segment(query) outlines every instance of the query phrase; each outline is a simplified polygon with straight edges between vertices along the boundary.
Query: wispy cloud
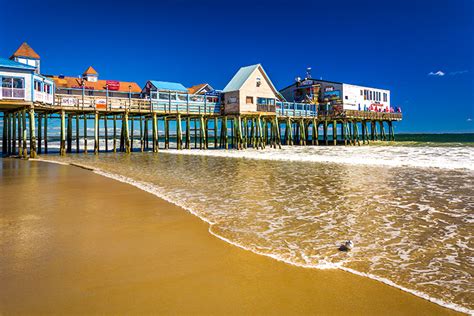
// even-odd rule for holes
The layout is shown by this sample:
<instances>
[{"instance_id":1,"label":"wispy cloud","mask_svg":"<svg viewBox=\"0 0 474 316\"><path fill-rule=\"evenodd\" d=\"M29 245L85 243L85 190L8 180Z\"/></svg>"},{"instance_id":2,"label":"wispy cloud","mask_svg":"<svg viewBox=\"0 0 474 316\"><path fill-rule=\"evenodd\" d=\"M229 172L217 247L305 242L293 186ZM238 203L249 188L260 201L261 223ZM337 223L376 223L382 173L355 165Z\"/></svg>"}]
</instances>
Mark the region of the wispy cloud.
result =
<instances>
[{"instance_id":1,"label":"wispy cloud","mask_svg":"<svg viewBox=\"0 0 474 316\"><path fill-rule=\"evenodd\" d=\"M449 75L458 75L466 73L468 73L468 70L462 70L458 71L454 71L449 73Z\"/></svg>"},{"instance_id":2,"label":"wispy cloud","mask_svg":"<svg viewBox=\"0 0 474 316\"><path fill-rule=\"evenodd\" d=\"M433 72L433 71L427 74L430 76L437 76L442 77L440 76L445 76L445 72L444 72L440 70L436 71L438 72Z\"/></svg>"},{"instance_id":3,"label":"wispy cloud","mask_svg":"<svg viewBox=\"0 0 474 316\"><path fill-rule=\"evenodd\" d=\"M467 121L468 122L472 122L473 121L472 118L467 118L466 122Z\"/></svg>"}]
</instances>

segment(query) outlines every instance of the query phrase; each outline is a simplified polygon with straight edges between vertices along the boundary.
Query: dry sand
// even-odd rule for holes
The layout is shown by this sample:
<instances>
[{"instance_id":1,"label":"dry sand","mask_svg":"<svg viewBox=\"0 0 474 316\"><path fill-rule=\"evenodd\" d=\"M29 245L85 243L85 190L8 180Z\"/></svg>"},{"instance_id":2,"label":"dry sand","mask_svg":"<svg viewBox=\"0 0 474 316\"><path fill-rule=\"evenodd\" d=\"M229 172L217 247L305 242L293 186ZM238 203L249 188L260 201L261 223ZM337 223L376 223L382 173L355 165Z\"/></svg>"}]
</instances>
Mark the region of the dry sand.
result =
<instances>
[{"instance_id":1,"label":"dry sand","mask_svg":"<svg viewBox=\"0 0 474 316\"><path fill-rule=\"evenodd\" d=\"M447 309L381 283L337 270L319 270L296 267L237 248L211 235L207 224L183 210L135 187L106 178L83 169L40 162L0 159L0 314L92 314L141 314L146 313L187 314L395 314L438 315L456 313Z\"/></svg>"}]
</instances>

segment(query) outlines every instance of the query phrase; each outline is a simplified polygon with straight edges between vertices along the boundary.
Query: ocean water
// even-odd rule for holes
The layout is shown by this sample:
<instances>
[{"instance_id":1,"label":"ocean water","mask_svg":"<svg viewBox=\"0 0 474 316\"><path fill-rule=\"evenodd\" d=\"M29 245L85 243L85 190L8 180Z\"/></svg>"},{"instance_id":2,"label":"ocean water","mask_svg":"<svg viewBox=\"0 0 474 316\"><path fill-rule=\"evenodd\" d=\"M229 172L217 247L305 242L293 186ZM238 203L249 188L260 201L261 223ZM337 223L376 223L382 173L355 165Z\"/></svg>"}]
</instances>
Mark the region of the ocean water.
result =
<instances>
[{"instance_id":1,"label":"ocean water","mask_svg":"<svg viewBox=\"0 0 474 316\"><path fill-rule=\"evenodd\" d=\"M137 186L181 206L209 223L211 233L237 246L296 265L318 269L337 268L381 281L450 308L469 313L474 312L474 147L447 145L439 146L403 145L389 146L333 147L285 147L280 150L273 149L236 151L212 150L162 151L157 154L149 153L85 155L73 154L66 157L47 156L46 159L91 166L99 173ZM356 246L349 252L338 251L339 243L351 239Z\"/></svg>"}]
</instances>

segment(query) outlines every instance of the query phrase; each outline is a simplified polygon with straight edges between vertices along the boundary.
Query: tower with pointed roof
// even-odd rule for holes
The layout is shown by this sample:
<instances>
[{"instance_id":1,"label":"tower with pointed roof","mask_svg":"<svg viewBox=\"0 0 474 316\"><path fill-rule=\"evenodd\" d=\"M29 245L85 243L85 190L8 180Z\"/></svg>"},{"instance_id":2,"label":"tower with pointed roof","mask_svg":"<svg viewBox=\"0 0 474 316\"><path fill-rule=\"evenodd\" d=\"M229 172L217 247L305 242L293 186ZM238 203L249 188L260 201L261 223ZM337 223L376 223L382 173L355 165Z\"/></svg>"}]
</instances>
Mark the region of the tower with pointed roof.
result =
<instances>
[{"instance_id":1,"label":"tower with pointed roof","mask_svg":"<svg viewBox=\"0 0 474 316\"><path fill-rule=\"evenodd\" d=\"M11 60L24 64L35 67L35 72L39 74L40 72L40 56L25 42L23 42L10 58Z\"/></svg>"},{"instance_id":2,"label":"tower with pointed roof","mask_svg":"<svg viewBox=\"0 0 474 316\"><path fill-rule=\"evenodd\" d=\"M89 66L86 71L82 74L82 78L87 81L92 82L97 82L98 78L98 74L96 70L91 66Z\"/></svg>"}]
</instances>

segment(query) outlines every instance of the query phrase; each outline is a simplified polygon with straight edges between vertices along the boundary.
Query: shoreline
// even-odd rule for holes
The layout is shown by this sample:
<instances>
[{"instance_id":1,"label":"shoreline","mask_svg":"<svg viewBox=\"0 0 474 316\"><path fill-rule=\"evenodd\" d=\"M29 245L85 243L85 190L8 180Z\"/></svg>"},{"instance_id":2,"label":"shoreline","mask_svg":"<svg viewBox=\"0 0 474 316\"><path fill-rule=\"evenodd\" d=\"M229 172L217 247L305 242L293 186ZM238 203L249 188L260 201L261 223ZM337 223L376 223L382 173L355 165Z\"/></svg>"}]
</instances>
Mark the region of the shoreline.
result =
<instances>
[{"instance_id":1,"label":"shoreline","mask_svg":"<svg viewBox=\"0 0 474 316\"><path fill-rule=\"evenodd\" d=\"M179 204L165 197L159 193L151 186L146 183L122 176L103 171L89 166L73 163L66 163L63 165L68 165L84 169L116 181L128 184L153 195L190 213L209 225L208 232L213 236L231 245L252 253L262 256L268 257L283 263L297 267L306 269L333 270L338 270L353 274L364 278L368 278L403 291L445 308L470 315L472 314L472 311L466 308L453 303L449 303L439 299L431 297L429 295L419 291L410 289L403 286L399 285L388 279L379 277L368 273L360 272L356 270L339 265L307 265L297 264L291 261L282 258L275 255L259 252L251 249L217 234L212 231L212 225L215 224L204 218L189 208ZM62 164L62 163L55 161L38 159L41 161Z\"/></svg>"},{"instance_id":2,"label":"shoreline","mask_svg":"<svg viewBox=\"0 0 474 316\"><path fill-rule=\"evenodd\" d=\"M209 237L213 236L222 241L225 241L225 247L231 247L235 244L235 249L239 249L239 251L246 250L244 256L264 258L256 261L267 260L274 261L273 265L283 265L289 270L297 269L299 273L320 274L328 273L337 275L342 273L344 275L337 278L361 278L356 283L366 283L366 285L372 282L376 283L375 287L377 288L376 292L394 292L390 295L397 295L399 292L399 299L410 301L414 300L415 305L422 305L432 311L427 314L433 313L433 305L440 309L434 312L440 313L442 312L449 313L453 313L453 306L434 305L440 303L426 297L421 297L408 290L389 283L390 288L380 283L388 283L381 280L376 280L367 275L362 275L356 271L347 271L351 269L339 268L340 269L323 270L313 269L316 267L304 267L298 266L290 262L283 263L281 259L272 257L266 254L261 254L259 256L254 252L230 241L212 232L211 223L200 217L191 210L185 208L171 201L166 200L156 192L149 192L154 190L150 187L147 187L146 183L141 183L134 180L104 172L90 167L71 163L66 163L55 161L39 159L35 159L25 163L31 164L32 162L42 164L48 162L52 164L67 166L73 166L84 169L84 171L91 171L102 178L117 180L113 182L121 183L125 185L130 184L135 188L139 189L147 194L151 194L158 198L157 203L163 203L170 204L168 207L172 204L173 208L179 209L189 216L188 212L194 215L193 218L199 221L207 226L207 232L211 233ZM340 298L339 301L343 304L346 298ZM457 310L460 312L469 313L469 310ZM400 307L396 303L394 307ZM364 313L369 312L365 309ZM345 283L343 287L348 286ZM413 312L413 309L407 310ZM367 303L370 305L370 301Z\"/></svg>"}]
</instances>

